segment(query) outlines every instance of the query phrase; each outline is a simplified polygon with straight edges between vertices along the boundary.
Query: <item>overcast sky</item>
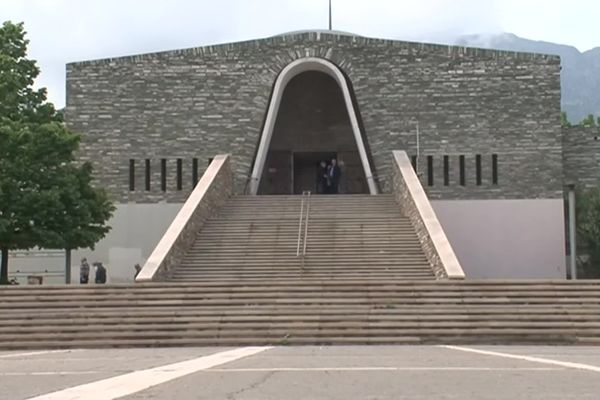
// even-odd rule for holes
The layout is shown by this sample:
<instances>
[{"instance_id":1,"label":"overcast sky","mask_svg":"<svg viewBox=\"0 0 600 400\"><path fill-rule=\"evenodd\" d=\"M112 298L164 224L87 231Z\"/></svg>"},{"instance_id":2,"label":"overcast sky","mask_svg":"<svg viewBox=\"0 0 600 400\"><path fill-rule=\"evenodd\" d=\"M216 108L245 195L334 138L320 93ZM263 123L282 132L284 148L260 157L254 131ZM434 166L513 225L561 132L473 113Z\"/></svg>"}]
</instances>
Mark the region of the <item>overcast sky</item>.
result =
<instances>
[{"instance_id":1,"label":"overcast sky","mask_svg":"<svg viewBox=\"0 0 600 400\"><path fill-rule=\"evenodd\" d=\"M64 106L65 64L69 62L259 38L290 31L309 29L326 29L328 18L328 0L0 0L0 21L24 22L30 41L30 57L38 60L42 72L37 84L48 88L50 100L59 108ZM333 0L333 28L366 36L397 39L431 41L447 41L460 34L511 32L525 38L549 41L572 45L583 51L600 45L600 0Z\"/></svg>"}]
</instances>

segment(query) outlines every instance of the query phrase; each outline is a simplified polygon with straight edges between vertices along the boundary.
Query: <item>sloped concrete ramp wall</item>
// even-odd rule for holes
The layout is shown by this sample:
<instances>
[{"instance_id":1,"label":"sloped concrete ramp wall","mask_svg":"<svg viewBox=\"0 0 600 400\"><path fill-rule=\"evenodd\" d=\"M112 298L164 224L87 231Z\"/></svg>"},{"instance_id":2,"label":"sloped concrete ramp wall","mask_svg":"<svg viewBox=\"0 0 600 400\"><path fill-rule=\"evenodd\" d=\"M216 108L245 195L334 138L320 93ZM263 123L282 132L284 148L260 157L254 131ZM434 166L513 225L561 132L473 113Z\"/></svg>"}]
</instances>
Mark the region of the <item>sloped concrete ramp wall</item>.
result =
<instances>
[{"instance_id":1,"label":"sloped concrete ramp wall","mask_svg":"<svg viewBox=\"0 0 600 400\"><path fill-rule=\"evenodd\" d=\"M393 181L394 195L401 209L402 213L410 219L433 270L435 275L439 279L464 279L465 275L460 264L424 191L406 153L402 151L393 151Z\"/></svg>"},{"instance_id":2,"label":"sloped concrete ramp wall","mask_svg":"<svg viewBox=\"0 0 600 400\"><path fill-rule=\"evenodd\" d=\"M208 218L215 214L220 207L226 202L233 192L233 176L230 163L230 157L226 155L217 155L214 159L164 235L145 264L135 282L143 282L161 280L167 276L173 266L177 264L195 241L197 233Z\"/></svg>"}]
</instances>

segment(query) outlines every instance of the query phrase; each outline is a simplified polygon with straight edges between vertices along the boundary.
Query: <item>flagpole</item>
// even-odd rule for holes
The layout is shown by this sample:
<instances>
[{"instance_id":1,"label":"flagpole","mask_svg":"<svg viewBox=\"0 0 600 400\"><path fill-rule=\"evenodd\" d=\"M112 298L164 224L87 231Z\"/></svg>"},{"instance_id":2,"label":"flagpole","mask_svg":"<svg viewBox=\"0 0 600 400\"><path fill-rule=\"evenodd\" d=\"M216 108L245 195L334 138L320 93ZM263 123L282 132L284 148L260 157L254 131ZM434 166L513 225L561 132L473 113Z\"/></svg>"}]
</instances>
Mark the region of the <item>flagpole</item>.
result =
<instances>
[{"instance_id":1,"label":"flagpole","mask_svg":"<svg viewBox=\"0 0 600 400\"><path fill-rule=\"evenodd\" d=\"M331 0L329 0L329 30L332 30L332 11Z\"/></svg>"}]
</instances>

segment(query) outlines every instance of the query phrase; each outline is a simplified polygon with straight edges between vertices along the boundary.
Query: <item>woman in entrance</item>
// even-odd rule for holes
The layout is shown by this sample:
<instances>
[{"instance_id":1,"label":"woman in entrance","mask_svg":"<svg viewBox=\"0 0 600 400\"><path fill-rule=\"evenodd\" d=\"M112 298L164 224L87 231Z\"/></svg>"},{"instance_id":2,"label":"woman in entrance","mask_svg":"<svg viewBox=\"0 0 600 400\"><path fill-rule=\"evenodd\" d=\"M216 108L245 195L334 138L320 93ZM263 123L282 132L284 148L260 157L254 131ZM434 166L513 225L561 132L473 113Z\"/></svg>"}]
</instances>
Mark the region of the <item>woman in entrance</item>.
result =
<instances>
[{"instance_id":1,"label":"woman in entrance","mask_svg":"<svg viewBox=\"0 0 600 400\"><path fill-rule=\"evenodd\" d=\"M327 162L323 160L320 163L317 169L317 194L323 194L328 193L329 183Z\"/></svg>"}]
</instances>

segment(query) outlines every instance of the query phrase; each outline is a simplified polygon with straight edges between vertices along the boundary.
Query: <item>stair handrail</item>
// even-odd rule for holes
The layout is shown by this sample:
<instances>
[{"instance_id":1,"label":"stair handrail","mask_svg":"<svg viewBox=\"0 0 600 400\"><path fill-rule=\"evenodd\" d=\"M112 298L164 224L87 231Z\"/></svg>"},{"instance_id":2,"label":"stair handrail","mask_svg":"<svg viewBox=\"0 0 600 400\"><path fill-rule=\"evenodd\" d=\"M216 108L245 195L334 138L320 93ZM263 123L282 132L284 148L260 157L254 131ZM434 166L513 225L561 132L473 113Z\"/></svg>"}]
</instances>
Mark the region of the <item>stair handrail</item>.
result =
<instances>
[{"instance_id":1,"label":"stair handrail","mask_svg":"<svg viewBox=\"0 0 600 400\"><path fill-rule=\"evenodd\" d=\"M307 241L308 235L308 230L310 214L311 196L311 191L307 191L307 204L305 218L305 222L304 226L305 228L303 240L303 250L302 255L303 259L306 254Z\"/></svg>"},{"instance_id":2,"label":"stair handrail","mask_svg":"<svg viewBox=\"0 0 600 400\"><path fill-rule=\"evenodd\" d=\"M311 191L303 191L302 193L300 210L298 230L297 248L296 255L298 257L302 257L302 260L306 253L309 216L310 211L310 207ZM302 229L304 225L304 230Z\"/></svg>"},{"instance_id":3,"label":"stair handrail","mask_svg":"<svg viewBox=\"0 0 600 400\"><path fill-rule=\"evenodd\" d=\"M299 217L298 231L297 244L297 248L296 257L300 257L300 250L302 234L302 228L303 216L304 208L305 196L303 191L301 198L301 201Z\"/></svg>"}]
</instances>

